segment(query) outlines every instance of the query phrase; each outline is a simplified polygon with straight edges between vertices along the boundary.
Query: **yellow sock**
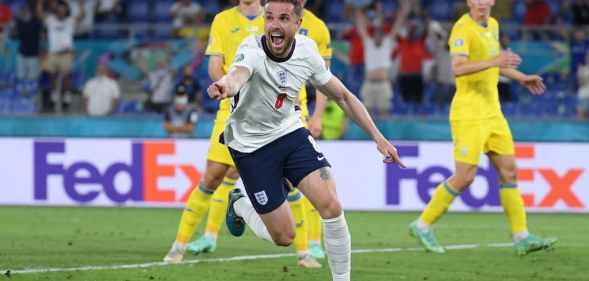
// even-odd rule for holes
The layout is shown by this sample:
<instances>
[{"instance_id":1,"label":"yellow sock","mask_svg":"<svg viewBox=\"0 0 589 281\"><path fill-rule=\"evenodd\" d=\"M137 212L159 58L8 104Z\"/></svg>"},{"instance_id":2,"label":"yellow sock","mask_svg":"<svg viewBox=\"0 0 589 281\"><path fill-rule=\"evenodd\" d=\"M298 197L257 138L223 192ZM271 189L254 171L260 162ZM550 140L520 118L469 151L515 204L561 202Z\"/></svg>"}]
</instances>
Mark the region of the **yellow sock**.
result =
<instances>
[{"instance_id":1,"label":"yellow sock","mask_svg":"<svg viewBox=\"0 0 589 281\"><path fill-rule=\"evenodd\" d=\"M438 185L430 201L422 213L420 218L421 222L422 222L428 225L432 225L446 212L450 205L453 201L459 194L450 187L446 181Z\"/></svg>"},{"instance_id":2,"label":"yellow sock","mask_svg":"<svg viewBox=\"0 0 589 281\"><path fill-rule=\"evenodd\" d=\"M309 230L308 240L315 242L319 245L321 243L322 231L322 227L320 214L306 197L304 196L303 201L306 208L306 214Z\"/></svg>"},{"instance_id":3,"label":"yellow sock","mask_svg":"<svg viewBox=\"0 0 589 281\"><path fill-rule=\"evenodd\" d=\"M221 226L225 220L228 204L228 195L235 187L237 179L230 178L225 176L222 183L217 189L212 196L207 222L206 229L206 234L216 237L218 234Z\"/></svg>"},{"instance_id":4,"label":"yellow sock","mask_svg":"<svg viewBox=\"0 0 589 281\"><path fill-rule=\"evenodd\" d=\"M518 189L516 184L502 184L500 190L500 201L506 215L511 226L512 232L514 234L525 232L527 232L527 222L525 210L523 200L519 189Z\"/></svg>"},{"instance_id":5,"label":"yellow sock","mask_svg":"<svg viewBox=\"0 0 589 281\"><path fill-rule=\"evenodd\" d=\"M184 210L182 214L177 234L176 241L180 243L185 244L189 242L193 235L197 226L199 225L202 219L209 208L212 192L203 186L199 186L198 188L194 188L189 197Z\"/></svg>"},{"instance_id":6,"label":"yellow sock","mask_svg":"<svg viewBox=\"0 0 589 281\"><path fill-rule=\"evenodd\" d=\"M288 193L288 201L295 221L296 227L296 234L294 244L298 254L308 253L308 225L305 212L305 207L303 203L303 195L296 189Z\"/></svg>"}]
</instances>

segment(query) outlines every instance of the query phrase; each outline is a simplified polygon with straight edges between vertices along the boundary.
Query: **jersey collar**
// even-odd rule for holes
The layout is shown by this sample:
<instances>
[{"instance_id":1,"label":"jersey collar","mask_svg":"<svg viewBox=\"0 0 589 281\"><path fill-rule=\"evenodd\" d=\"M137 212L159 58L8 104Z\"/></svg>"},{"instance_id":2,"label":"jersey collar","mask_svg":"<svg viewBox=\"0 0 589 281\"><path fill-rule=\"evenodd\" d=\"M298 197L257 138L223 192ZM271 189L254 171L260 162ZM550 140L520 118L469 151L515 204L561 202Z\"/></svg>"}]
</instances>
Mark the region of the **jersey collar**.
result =
<instances>
[{"instance_id":1,"label":"jersey collar","mask_svg":"<svg viewBox=\"0 0 589 281\"><path fill-rule=\"evenodd\" d=\"M296 45L296 38L292 43L292 47L287 56L283 58L280 58L275 56L271 53L270 49L267 44L265 35L263 35L261 39L262 46L265 53L270 59L278 63L280 63L288 61L293 55Z\"/></svg>"}]
</instances>

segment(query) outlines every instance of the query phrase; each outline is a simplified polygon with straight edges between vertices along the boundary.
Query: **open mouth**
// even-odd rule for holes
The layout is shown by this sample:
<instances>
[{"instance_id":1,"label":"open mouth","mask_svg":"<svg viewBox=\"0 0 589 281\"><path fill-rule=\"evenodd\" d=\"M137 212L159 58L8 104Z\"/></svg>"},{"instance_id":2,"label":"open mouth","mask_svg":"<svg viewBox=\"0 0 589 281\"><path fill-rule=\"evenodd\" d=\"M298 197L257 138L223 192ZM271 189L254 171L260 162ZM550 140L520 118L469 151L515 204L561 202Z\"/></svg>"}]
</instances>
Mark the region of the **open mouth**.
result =
<instances>
[{"instance_id":1,"label":"open mouth","mask_svg":"<svg viewBox=\"0 0 589 281\"><path fill-rule=\"evenodd\" d=\"M285 37L283 33L278 31L275 31L270 34L270 39L272 46L276 49L281 49L284 45L285 41Z\"/></svg>"}]
</instances>

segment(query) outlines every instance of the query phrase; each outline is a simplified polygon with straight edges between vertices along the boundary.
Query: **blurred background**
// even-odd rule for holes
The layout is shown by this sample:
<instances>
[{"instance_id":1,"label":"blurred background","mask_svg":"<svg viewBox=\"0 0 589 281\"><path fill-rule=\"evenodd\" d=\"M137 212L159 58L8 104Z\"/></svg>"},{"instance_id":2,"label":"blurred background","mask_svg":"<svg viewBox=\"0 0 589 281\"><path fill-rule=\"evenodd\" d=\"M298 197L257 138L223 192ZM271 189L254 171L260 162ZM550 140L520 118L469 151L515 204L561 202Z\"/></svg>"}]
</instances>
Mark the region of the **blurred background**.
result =
<instances>
[{"instance_id":1,"label":"blurred background","mask_svg":"<svg viewBox=\"0 0 589 281\"><path fill-rule=\"evenodd\" d=\"M208 37L209 24L216 13L234 4L230 1L214 0L181 1L167 0L44 0L39 6L39 0L0 0L0 114L9 118L0 118L0 136L90 136L163 137L168 135L160 123L168 106L172 104L178 85L188 83L187 95L199 117L193 136L207 138L218 104L203 93L210 82L207 73L207 58L203 55ZM589 63L588 48L589 0L504 0L497 2L493 15L502 23L501 44L524 57L521 71L542 74L548 87L547 95L534 97L516 83L504 79L499 86L504 113L512 122L517 140L539 140L584 141L589 139L587 127L587 110L589 106ZM377 107L367 104L380 126L391 138L417 140L449 140L446 121L454 87L447 45L447 38L453 22L466 11L466 0L422 0L414 2L408 18L397 28L396 43L390 54L390 79L392 94L384 97L388 104ZM332 69L359 98L365 74L363 44L356 25L359 15L368 18L367 27L369 34L390 32L397 16L399 4L395 1L311 0L306 6L327 23L330 29L333 49ZM58 14L59 7L66 6L66 17L76 22L72 48L57 51L47 25L38 18L40 5L45 15ZM347 126L343 117L333 114L339 132L326 138L362 139L366 137L354 126ZM110 92L89 81L103 76L109 77ZM556 129L549 132L542 130L547 124Z\"/></svg>"}]
</instances>

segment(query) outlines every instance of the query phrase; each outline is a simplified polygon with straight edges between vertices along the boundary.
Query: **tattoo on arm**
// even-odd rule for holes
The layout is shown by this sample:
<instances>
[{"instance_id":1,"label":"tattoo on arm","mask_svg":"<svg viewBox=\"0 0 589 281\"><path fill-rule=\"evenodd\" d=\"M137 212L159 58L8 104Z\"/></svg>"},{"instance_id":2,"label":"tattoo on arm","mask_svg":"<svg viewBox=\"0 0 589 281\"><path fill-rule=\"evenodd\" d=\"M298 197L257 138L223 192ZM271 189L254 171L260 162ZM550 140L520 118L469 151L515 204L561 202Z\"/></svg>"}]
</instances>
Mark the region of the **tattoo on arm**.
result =
<instances>
[{"instance_id":1,"label":"tattoo on arm","mask_svg":"<svg viewBox=\"0 0 589 281\"><path fill-rule=\"evenodd\" d=\"M324 167L320 169L319 170L320 174L320 178L325 181L327 181L331 179L332 178L331 175L330 171L328 167Z\"/></svg>"}]
</instances>

